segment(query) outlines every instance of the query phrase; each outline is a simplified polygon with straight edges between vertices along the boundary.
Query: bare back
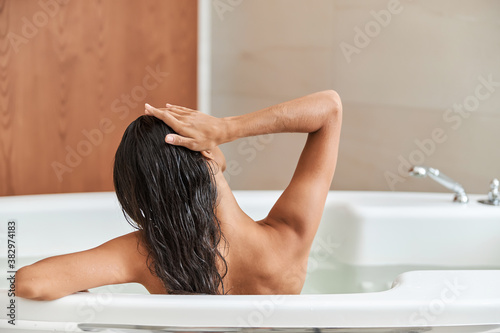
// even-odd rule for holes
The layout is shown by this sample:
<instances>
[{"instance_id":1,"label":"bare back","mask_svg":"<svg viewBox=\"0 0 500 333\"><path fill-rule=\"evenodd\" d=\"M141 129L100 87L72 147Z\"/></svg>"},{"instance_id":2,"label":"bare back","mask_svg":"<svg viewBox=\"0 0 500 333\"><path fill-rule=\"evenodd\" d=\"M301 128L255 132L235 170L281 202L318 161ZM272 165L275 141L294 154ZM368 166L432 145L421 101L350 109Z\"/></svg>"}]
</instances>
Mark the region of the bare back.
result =
<instances>
[{"instance_id":1,"label":"bare back","mask_svg":"<svg viewBox=\"0 0 500 333\"><path fill-rule=\"evenodd\" d=\"M334 91L323 91L241 116L218 119L194 110L172 105L160 110L147 105L147 113L160 119L175 130L178 135L169 134L165 140L170 144L183 146L198 151L218 165L226 162L216 160L221 153L217 145L244 137L272 133L293 132L308 133L308 137L291 181L266 217L259 221L254 221L243 212L236 201L220 169L215 176L218 194L217 217L221 223L221 229L226 241L219 244L219 251L225 258L228 270L223 280L225 292L229 294L299 294L305 281L308 255L321 219L326 199L334 174L338 151L342 113L340 99ZM162 281L147 268L147 253L137 231L111 240L93 249L49 258L19 269L16 275L17 296L39 300L55 299L75 292L109 284L136 282L144 285L150 293L159 294L167 293ZM219 265L222 274L223 265Z\"/></svg>"}]
</instances>

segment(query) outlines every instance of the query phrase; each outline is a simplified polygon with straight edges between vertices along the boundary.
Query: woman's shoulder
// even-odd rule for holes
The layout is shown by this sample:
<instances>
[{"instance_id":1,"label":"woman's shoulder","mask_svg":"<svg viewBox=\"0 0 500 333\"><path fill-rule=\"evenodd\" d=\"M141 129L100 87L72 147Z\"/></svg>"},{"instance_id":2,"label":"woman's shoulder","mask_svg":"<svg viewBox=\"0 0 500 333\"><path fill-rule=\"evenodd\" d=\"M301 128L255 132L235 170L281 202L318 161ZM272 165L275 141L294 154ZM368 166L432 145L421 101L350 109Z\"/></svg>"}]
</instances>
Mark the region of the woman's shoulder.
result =
<instances>
[{"instance_id":1,"label":"woman's shoulder","mask_svg":"<svg viewBox=\"0 0 500 333\"><path fill-rule=\"evenodd\" d=\"M139 230L123 235L112 240L114 248L118 251L124 251L127 255L128 258L127 263L129 271L131 271L131 275L130 282L133 282L141 284L152 294L165 294L166 292L163 282L155 275L151 271L148 266L148 251L146 245L143 240L142 235Z\"/></svg>"},{"instance_id":2,"label":"woman's shoulder","mask_svg":"<svg viewBox=\"0 0 500 333\"><path fill-rule=\"evenodd\" d=\"M105 243L109 250L121 253L126 259L127 270L131 272L131 280L138 279L138 276L143 272L147 257L147 249L141 237L140 231L135 231L119 236ZM135 280L130 282L136 282Z\"/></svg>"}]
</instances>

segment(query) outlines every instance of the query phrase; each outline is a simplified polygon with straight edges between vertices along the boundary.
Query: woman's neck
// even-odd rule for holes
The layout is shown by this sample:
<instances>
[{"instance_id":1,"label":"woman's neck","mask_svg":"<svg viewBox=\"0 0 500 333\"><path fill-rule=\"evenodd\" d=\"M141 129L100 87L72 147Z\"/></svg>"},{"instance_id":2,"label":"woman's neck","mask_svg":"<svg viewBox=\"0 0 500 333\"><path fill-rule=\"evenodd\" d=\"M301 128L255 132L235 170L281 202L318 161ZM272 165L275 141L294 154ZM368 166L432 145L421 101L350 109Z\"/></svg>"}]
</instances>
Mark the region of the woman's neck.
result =
<instances>
[{"instance_id":1,"label":"woman's neck","mask_svg":"<svg viewBox=\"0 0 500 333\"><path fill-rule=\"evenodd\" d=\"M219 171L214 177L216 182L218 195L215 213L221 224L221 229L225 236L230 236L235 231L241 229L241 223L249 219L249 218L239 206L222 172Z\"/></svg>"}]
</instances>

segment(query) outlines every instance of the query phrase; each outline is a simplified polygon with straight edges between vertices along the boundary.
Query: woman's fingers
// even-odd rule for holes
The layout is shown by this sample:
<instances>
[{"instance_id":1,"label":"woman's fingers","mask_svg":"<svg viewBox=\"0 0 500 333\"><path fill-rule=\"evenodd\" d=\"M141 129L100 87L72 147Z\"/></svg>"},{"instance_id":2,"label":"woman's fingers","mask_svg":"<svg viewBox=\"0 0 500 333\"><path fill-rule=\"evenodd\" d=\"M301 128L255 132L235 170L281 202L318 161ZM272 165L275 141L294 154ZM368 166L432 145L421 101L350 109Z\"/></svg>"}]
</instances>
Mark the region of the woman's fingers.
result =
<instances>
[{"instance_id":1,"label":"woman's fingers","mask_svg":"<svg viewBox=\"0 0 500 333\"><path fill-rule=\"evenodd\" d=\"M182 124L173 115L169 114L169 111L163 111L153 107L150 105L146 103L145 106L145 110L146 114L154 116L159 119L162 120L175 131L178 132Z\"/></svg>"},{"instance_id":2,"label":"woman's fingers","mask_svg":"<svg viewBox=\"0 0 500 333\"><path fill-rule=\"evenodd\" d=\"M192 150L196 150L197 146L195 142L195 140L177 135L175 134L168 134L165 139L165 141L169 144L178 146L182 146Z\"/></svg>"},{"instance_id":3,"label":"woman's fingers","mask_svg":"<svg viewBox=\"0 0 500 333\"><path fill-rule=\"evenodd\" d=\"M166 107L168 109L163 110L155 108L150 105L146 103L145 105L146 109L146 114L154 116L163 121L169 126L176 132L180 134L168 134L165 138L165 142L172 145L181 146L185 147L192 150L197 150L198 146L193 138L186 137L181 135L188 135L186 131L186 127L184 123L178 119L181 113L185 113L185 111L178 109L177 113L173 108Z\"/></svg>"},{"instance_id":4,"label":"woman's fingers","mask_svg":"<svg viewBox=\"0 0 500 333\"><path fill-rule=\"evenodd\" d=\"M173 145L182 146L192 150L199 151L214 148L217 144L217 136L223 127L219 119L205 114L201 112L184 107L167 104L166 108L158 109L146 104L146 113L154 116L162 120L174 130L177 134L169 134L165 137L165 141L169 144Z\"/></svg>"},{"instance_id":5,"label":"woman's fingers","mask_svg":"<svg viewBox=\"0 0 500 333\"><path fill-rule=\"evenodd\" d=\"M177 106L177 108L186 112L197 112L199 111L195 110L185 107L181 106Z\"/></svg>"},{"instance_id":6,"label":"woman's fingers","mask_svg":"<svg viewBox=\"0 0 500 333\"><path fill-rule=\"evenodd\" d=\"M166 109L167 109L170 111L172 111L185 114L187 113L200 112L196 110L195 110L185 107L177 105L172 105L167 103L166 105Z\"/></svg>"},{"instance_id":7,"label":"woman's fingers","mask_svg":"<svg viewBox=\"0 0 500 333\"><path fill-rule=\"evenodd\" d=\"M165 110L167 110L172 113L174 113L180 115L184 115L189 114L194 112L196 111L192 110L178 106L171 105L165 108Z\"/></svg>"},{"instance_id":8,"label":"woman's fingers","mask_svg":"<svg viewBox=\"0 0 500 333\"><path fill-rule=\"evenodd\" d=\"M161 114L162 114L162 110L158 109L154 107L153 107L147 103L145 103L145 113L148 115L152 115L158 117L156 118L160 118Z\"/></svg>"}]
</instances>

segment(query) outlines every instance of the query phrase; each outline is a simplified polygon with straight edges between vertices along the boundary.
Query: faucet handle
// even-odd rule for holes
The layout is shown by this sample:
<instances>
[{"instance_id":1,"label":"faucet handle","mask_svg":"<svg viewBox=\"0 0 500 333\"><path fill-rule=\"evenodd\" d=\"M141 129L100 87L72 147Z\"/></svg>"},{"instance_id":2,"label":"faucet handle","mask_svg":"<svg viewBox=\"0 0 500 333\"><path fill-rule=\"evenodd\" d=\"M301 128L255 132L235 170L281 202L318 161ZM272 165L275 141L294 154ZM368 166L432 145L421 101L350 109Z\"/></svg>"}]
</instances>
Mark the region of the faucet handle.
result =
<instances>
[{"instance_id":1,"label":"faucet handle","mask_svg":"<svg viewBox=\"0 0 500 333\"><path fill-rule=\"evenodd\" d=\"M499 189L500 181L496 178L491 181L490 186L491 191L489 192L488 197L490 201L495 202L493 201L498 201L500 196L499 195Z\"/></svg>"},{"instance_id":2,"label":"faucet handle","mask_svg":"<svg viewBox=\"0 0 500 333\"><path fill-rule=\"evenodd\" d=\"M479 203L496 206L500 206L500 202L499 187L500 183L498 179L497 180L496 178L491 181L490 186L490 191L488 194L488 199L478 200Z\"/></svg>"}]
</instances>

